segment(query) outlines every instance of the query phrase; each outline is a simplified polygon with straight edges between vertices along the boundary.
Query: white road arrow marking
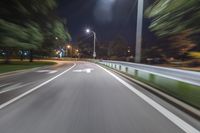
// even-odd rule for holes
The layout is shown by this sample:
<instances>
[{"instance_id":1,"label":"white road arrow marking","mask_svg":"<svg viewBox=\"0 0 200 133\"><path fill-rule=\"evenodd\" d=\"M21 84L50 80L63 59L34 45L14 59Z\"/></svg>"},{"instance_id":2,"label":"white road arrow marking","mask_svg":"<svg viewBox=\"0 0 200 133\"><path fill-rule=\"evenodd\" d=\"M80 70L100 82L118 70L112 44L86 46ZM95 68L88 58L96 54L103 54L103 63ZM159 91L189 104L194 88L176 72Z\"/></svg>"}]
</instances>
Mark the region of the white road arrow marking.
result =
<instances>
[{"instance_id":1,"label":"white road arrow marking","mask_svg":"<svg viewBox=\"0 0 200 133\"><path fill-rule=\"evenodd\" d=\"M53 74L57 72L57 70L39 70L35 72L41 73L44 73Z\"/></svg>"},{"instance_id":2,"label":"white road arrow marking","mask_svg":"<svg viewBox=\"0 0 200 133\"><path fill-rule=\"evenodd\" d=\"M74 72L81 73L81 72L85 73L89 73L88 74L92 72L94 69L90 68L85 68L87 69L74 70L72 71Z\"/></svg>"},{"instance_id":3,"label":"white road arrow marking","mask_svg":"<svg viewBox=\"0 0 200 133\"><path fill-rule=\"evenodd\" d=\"M54 71L50 71L49 74L52 74L57 72L55 69Z\"/></svg>"}]
</instances>

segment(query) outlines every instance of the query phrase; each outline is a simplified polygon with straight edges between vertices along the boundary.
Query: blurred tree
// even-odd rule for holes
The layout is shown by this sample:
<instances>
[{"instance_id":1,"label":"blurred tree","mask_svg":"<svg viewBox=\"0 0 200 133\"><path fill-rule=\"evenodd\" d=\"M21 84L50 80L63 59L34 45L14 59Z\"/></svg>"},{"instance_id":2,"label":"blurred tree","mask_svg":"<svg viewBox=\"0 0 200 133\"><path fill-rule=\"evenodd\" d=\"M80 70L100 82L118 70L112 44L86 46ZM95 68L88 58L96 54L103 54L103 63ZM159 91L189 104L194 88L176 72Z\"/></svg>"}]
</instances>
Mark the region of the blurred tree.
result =
<instances>
[{"instance_id":1,"label":"blurred tree","mask_svg":"<svg viewBox=\"0 0 200 133\"><path fill-rule=\"evenodd\" d=\"M54 36L58 38L56 39L60 42L56 45L62 46L67 42L65 41L72 40L69 38L71 38L69 34L67 33L66 32L64 28L63 22L62 24L61 22L57 20L55 21L54 22L52 28L53 37Z\"/></svg>"},{"instance_id":2,"label":"blurred tree","mask_svg":"<svg viewBox=\"0 0 200 133\"><path fill-rule=\"evenodd\" d=\"M80 55L81 57L88 58L92 57L93 47L93 38L92 34L88 36L82 36L82 35L77 37L77 45L79 49Z\"/></svg>"},{"instance_id":3,"label":"blurred tree","mask_svg":"<svg viewBox=\"0 0 200 133\"><path fill-rule=\"evenodd\" d=\"M122 57L126 57L128 53L127 50L128 52L128 47L127 43L123 37L122 36L118 36L113 42L110 42L108 49L108 54L109 56Z\"/></svg>"},{"instance_id":4,"label":"blurred tree","mask_svg":"<svg viewBox=\"0 0 200 133\"><path fill-rule=\"evenodd\" d=\"M96 47L97 50L95 51L98 51L97 54L99 58L106 59L108 58L109 42L105 41L106 42L102 42L97 44L97 49Z\"/></svg>"},{"instance_id":5,"label":"blurred tree","mask_svg":"<svg viewBox=\"0 0 200 133\"><path fill-rule=\"evenodd\" d=\"M61 20L54 15L54 10L56 6L56 0L27 0L29 1L23 0L0 0L0 14L1 18L0 23L0 47L7 50L8 56L12 53L10 51L14 49L26 49L30 50L30 62L33 58L33 51L40 48L55 47L60 47L57 45L63 46L66 42L70 40L70 36L68 32L69 31L65 32L65 27ZM54 38L58 38L57 40Z\"/></svg>"},{"instance_id":6,"label":"blurred tree","mask_svg":"<svg viewBox=\"0 0 200 133\"><path fill-rule=\"evenodd\" d=\"M168 52L165 52L166 56L167 54L169 58L171 56L177 58L178 58L183 60L188 58L187 57L188 51L190 51L195 45L191 39L190 38L190 32L186 31L184 32L182 32L177 35L171 36L169 39L169 41L172 42L168 45L169 47L167 48Z\"/></svg>"},{"instance_id":7,"label":"blurred tree","mask_svg":"<svg viewBox=\"0 0 200 133\"><path fill-rule=\"evenodd\" d=\"M65 26L64 25L61 20L56 19L54 20L52 20L51 23L48 23L47 29L44 34L45 38L43 45L43 48L47 50L52 50L54 49L63 48L66 44L68 42L71 40L71 37L67 29L63 27Z\"/></svg>"},{"instance_id":8,"label":"blurred tree","mask_svg":"<svg viewBox=\"0 0 200 133\"><path fill-rule=\"evenodd\" d=\"M190 56L193 58L198 59L200 59L200 52L190 52L189 55Z\"/></svg>"},{"instance_id":9,"label":"blurred tree","mask_svg":"<svg viewBox=\"0 0 200 133\"><path fill-rule=\"evenodd\" d=\"M150 29L153 31L159 36L163 36L174 35L178 34L182 32L188 31L192 34L199 33L200 31L200 24L199 26L200 20L200 1L198 0L180 0L176 1L172 0L156 0L153 5L152 5L145 11L146 16L152 19L152 24L151 22Z\"/></svg>"},{"instance_id":10,"label":"blurred tree","mask_svg":"<svg viewBox=\"0 0 200 133\"><path fill-rule=\"evenodd\" d=\"M182 59L187 57L187 52L191 50L195 45L194 41L196 38L192 37L200 33L200 24L199 26L200 18L200 1L196 0L180 0L176 1L172 0L156 0L153 5L150 6L145 12L146 16L152 19L152 21L149 27L152 31L156 33L157 36L168 39L168 44L165 43L167 47L164 47L166 49L161 49L165 46L161 44L157 44L157 48L162 50L162 56L163 54L167 57L173 57Z\"/></svg>"},{"instance_id":11,"label":"blurred tree","mask_svg":"<svg viewBox=\"0 0 200 133\"><path fill-rule=\"evenodd\" d=\"M146 58L161 58L165 60L168 60L170 58L181 59L183 60L188 58L188 53L193 47L194 49L195 44L191 40L189 37L190 33L186 32L182 32L182 33L172 36L168 37L169 38L158 39L156 43L157 44L151 45L153 46L149 48L144 50L145 59Z\"/></svg>"},{"instance_id":12,"label":"blurred tree","mask_svg":"<svg viewBox=\"0 0 200 133\"><path fill-rule=\"evenodd\" d=\"M25 26L16 25L16 24L5 21L1 19L0 20L0 48L2 48L5 50L6 54L6 58L5 62L8 63L9 63L9 57L12 51L10 50L18 49L29 50L33 50L38 48L41 47L41 44L43 40L43 37L40 31L39 30L39 26L38 28L37 24L29 24Z\"/></svg>"}]
</instances>

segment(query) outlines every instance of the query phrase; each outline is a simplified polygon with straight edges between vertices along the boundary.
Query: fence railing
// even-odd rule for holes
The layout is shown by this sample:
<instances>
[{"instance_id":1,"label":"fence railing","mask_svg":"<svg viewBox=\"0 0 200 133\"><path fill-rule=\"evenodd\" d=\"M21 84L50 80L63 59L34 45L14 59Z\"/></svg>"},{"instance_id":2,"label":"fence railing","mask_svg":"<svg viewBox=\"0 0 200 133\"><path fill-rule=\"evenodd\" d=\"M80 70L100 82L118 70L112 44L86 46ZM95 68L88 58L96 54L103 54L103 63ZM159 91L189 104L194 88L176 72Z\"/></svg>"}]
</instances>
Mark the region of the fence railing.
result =
<instances>
[{"instance_id":1,"label":"fence railing","mask_svg":"<svg viewBox=\"0 0 200 133\"><path fill-rule=\"evenodd\" d=\"M126 74L134 78L152 86L168 94L197 108L200 109L200 73L181 70L168 68L152 66L148 65L138 64L125 62L113 61L109 61L105 60L107 61L99 61L99 63L111 68L117 70Z\"/></svg>"}]
</instances>

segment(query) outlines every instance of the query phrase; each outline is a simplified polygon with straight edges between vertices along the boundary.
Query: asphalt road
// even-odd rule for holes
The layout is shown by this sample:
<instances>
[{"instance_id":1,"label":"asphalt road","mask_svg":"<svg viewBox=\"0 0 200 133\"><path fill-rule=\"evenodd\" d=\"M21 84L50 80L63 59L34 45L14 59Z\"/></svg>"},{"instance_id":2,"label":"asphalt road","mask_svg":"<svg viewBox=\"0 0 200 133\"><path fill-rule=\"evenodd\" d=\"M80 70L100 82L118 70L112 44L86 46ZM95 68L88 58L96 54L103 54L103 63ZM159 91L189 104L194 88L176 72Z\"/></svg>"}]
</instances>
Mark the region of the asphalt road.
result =
<instances>
[{"instance_id":1,"label":"asphalt road","mask_svg":"<svg viewBox=\"0 0 200 133\"><path fill-rule=\"evenodd\" d=\"M113 63L121 65L133 67L133 68L146 71L167 77L175 79L186 82L196 85L200 86L200 72L189 71L185 70L175 69L173 68L161 67L149 65L139 64L126 62L114 61L105 61L107 60L103 61L104 62Z\"/></svg>"},{"instance_id":2,"label":"asphalt road","mask_svg":"<svg viewBox=\"0 0 200 133\"><path fill-rule=\"evenodd\" d=\"M114 74L107 70L94 64L85 62L71 62L58 67L38 70L21 74L0 78L0 133L182 133L186 132L191 133L199 133L200 127L200 122L189 116L180 110L140 87L116 74Z\"/></svg>"}]
</instances>

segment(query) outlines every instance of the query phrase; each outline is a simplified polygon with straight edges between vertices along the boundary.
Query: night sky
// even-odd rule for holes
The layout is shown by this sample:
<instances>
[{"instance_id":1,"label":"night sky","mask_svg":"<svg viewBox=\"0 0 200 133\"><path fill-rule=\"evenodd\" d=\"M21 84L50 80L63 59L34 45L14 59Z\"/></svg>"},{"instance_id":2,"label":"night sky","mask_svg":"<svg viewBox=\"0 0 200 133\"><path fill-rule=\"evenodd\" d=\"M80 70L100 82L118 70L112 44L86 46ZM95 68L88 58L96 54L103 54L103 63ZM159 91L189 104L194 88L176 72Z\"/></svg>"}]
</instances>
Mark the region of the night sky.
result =
<instances>
[{"instance_id":1,"label":"night sky","mask_svg":"<svg viewBox=\"0 0 200 133\"><path fill-rule=\"evenodd\" d=\"M59 0L58 8L57 10L57 14L62 18L66 18L67 20L67 24L69 31L72 36L73 42L76 42L78 36L82 36L85 32L84 30L88 27L95 31L96 31L97 35L98 41L104 42L107 41L111 41L119 35L124 37L127 41L129 45L134 45L135 42L136 30L137 4L137 0ZM144 20L143 38L144 42L154 41L153 33L150 32L148 28L149 22L151 20L145 19ZM145 8L149 5L151 4L152 0L145 0Z\"/></svg>"}]
</instances>

